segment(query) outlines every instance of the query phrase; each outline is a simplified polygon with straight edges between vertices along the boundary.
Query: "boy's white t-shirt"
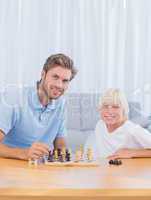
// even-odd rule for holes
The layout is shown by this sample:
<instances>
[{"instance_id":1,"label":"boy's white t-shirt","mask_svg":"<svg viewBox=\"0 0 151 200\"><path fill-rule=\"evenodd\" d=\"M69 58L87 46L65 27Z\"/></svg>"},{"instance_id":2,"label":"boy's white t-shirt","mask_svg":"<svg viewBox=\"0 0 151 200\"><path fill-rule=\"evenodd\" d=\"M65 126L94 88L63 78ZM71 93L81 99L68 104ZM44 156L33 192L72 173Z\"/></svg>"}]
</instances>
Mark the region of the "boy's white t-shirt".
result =
<instances>
[{"instance_id":1,"label":"boy's white t-shirt","mask_svg":"<svg viewBox=\"0 0 151 200\"><path fill-rule=\"evenodd\" d=\"M101 120L97 123L95 131L95 135L91 135L88 139L86 143L85 148L86 149L90 147L92 148L94 152L95 158L100 157L107 157L111 155L116 151L119 149L124 148L131 148L135 149L144 148L151 148L151 133L139 125L136 124L131 121L127 120L124 124L111 133L109 133L104 122Z\"/></svg>"}]
</instances>

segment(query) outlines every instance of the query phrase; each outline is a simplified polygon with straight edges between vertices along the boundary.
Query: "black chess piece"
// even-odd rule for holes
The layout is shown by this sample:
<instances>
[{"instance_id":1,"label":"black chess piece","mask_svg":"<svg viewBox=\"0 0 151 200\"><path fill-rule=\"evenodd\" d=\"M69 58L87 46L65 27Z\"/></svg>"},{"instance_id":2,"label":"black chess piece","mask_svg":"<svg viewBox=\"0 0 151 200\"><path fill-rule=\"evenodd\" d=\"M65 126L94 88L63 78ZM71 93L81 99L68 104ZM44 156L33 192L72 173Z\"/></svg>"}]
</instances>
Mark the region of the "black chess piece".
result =
<instances>
[{"instance_id":1,"label":"black chess piece","mask_svg":"<svg viewBox=\"0 0 151 200\"><path fill-rule=\"evenodd\" d=\"M111 165L115 163L114 162L113 160L109 160L109 164Z\"/></svg>"},{"instance_id":2,"label":"black chess piece","mask_svg":"<svg viewBox=\"0 0 151 200\"><path fill-rule=\"evenodd\" d=\"M53 162L54 161L53 156L53 151L52 153L50 149L48 157L48 162Z\"/></svg>"},{"instance_id":3,"label":"black chess piece","mask_svg":"<svg viewBox=\"0 0 151 200\"><path fill-rule=\"evenodd\" d=\"M122 163L122 161L117 159L113 160L110 160L109 163L111 165L121 165Z\"/></svg>"},{"instance_id":4,"label":"black chess piece","mask_svg":"<svg viewBox=\"0 0 151 200\"><path fill-rule=\"evenodd\" d=\"M64 162L62 154L59 156L59 162Z\"/></svg>"},{"instance_id":5,"label":"black chess piece","mask_svg":"<svg viewBox=\"0 0 151 200\"><path fill-rule=\"evenodd\" d=\"M68 149L66 149L66 160L67 162L71 161L71 155Z\"/></svg>"},{"instance_id":6,"label":"black chess piece","mask_svg":"<svg viewBox=\"0 0 151 200\"><path fill-rule=\"evenodd\" d=\"M118 160L118 165L121 165L122 163L122 161L120 160Z\"/></svg>"},{"instance_id":7,"label":"black chess piece","mask_svg":"<svg viewBox=\"0 0 151 200\"><path fill-rule=\"evenodd\" d=\"M119 162L116 158L113 162L114 165L118 165Z\"/></svg>"},{"instance_id":8,"label":"black chess piece","mask_svg":"<svg viewBox=\"0 0 151 200\"><path fill-rule=\"evenodd\" d=\"M57 151L58 156L58 160L59 162L63 162L62 156L62 152L60 148L58 148Z\"/></svg>"},{"instance_id":9,"label":"black chess piece","mask_svg":"<svg viewBox=\"0 0 151 200\"><path fill-rule=\"evenodd\" d=\"M121 160L115 159L114 161L114 165L121 165L122 164Z\"/></svg>"}]
</instances>

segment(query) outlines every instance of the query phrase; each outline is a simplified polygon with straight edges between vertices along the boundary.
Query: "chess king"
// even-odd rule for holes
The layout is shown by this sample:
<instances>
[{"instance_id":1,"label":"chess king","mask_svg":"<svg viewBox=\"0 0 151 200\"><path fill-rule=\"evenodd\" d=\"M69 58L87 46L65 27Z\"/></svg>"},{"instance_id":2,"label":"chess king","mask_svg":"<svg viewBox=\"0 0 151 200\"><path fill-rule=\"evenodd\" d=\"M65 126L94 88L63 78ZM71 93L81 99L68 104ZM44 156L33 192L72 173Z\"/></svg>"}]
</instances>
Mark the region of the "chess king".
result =
<instances>
[{"instance_id":1,"label":"chess king","mask_svg":"<svg viewBox=\"0 0 151 200\"><path fill-rule=\"evenodd\" d=\"M13 95L7 91L8 95L4 95L0 102L0 156L18 159L22 159L26 160L33 159L33 160L38 159L49 153L49 147L53 145L56 149L65 147L65 136L66 132L65 125L65 118L64 114L65 106L65 100L63 96L64 93L67 89L70 82L75 76L77 72L73 64L73 61L67 56L63 54L55 54L48 57L43 67L41 75L41 79L36 83L35 87L29 88L22 88L18 96L18 93ZM18 100L20 94L22 101ZM3 98L7 96L7 99Z\"/></svg>"}]
</instances>

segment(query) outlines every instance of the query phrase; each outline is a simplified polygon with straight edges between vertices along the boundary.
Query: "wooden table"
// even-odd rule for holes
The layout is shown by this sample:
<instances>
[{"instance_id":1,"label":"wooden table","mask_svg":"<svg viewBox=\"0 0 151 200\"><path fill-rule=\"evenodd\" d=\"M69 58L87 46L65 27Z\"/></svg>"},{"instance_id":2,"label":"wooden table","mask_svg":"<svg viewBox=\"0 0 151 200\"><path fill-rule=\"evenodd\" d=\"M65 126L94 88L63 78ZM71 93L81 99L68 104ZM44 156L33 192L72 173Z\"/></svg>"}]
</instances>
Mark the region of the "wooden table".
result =
<instances>
[{"instance_id":1,"label":"wooden table","mask_svg":"<svg viewBox=\"0 0 151 200\"><path fill-rule=\"evenodd\" d=\"M121 200L132 199L136 200L140 199L151 200L151 159L128 159L122 160L123 164L120 166L109 166L107 160L101 161L100 167L53 167L42 165L36 167L27 165L29 164L25 161L16 160L10 159L4 159L0 158L0 200L17 199L28 200L69 200L80 200L78 199L87 200Z\"/></svg>"}]
</instances>

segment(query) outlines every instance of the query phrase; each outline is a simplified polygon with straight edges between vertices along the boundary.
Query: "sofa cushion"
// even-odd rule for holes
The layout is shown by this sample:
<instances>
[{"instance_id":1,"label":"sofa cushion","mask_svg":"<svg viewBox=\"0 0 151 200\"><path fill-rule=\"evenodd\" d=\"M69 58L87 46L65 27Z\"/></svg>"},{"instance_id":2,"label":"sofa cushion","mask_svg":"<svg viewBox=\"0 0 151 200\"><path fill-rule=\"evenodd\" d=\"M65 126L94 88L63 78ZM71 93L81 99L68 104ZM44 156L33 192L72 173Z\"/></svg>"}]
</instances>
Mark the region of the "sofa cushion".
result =
<instances>
[{"instance_id":1,"label":"sofa cushion","mask_svg":"<svg viewBox=\"0 0 151 200\"><path fill-rule=\"evenodd\" d=\"M92 130L94 129L96 124L99 119L99 115L100 117L98 110L98 104L100 95L98 94L83 94L82 93L80 102L81 108L81 129L79 130Z\"/></svg>"},{"instance_id":2,"label":"sofa cushion","mask_svg":"<svg viewBox=\"0 0 151 200\"><path fill-rule=\"evenodd\" d=\"M76 94L77 93L73 94L67 94L66 97L66 107L67 105L66 113L67 125L67 129L75 129L80 130L81 128L81 113L80 115L81 111L80 104L81 98L81 94Z\"/></svg>"},{"instance_id":3,"label":"sofa cushion","mask_svg":"<svg viewBox=\"0 0 151 200\"><path fill-rule=\"evenodd\" d=\"M100 95L99 93L92 93L94 94L88 93L73 93L67 95L67 129L84 130L94 130L95 127L97 122L99 119L100 118L98 110L98 106ZM141 112L141 107L139 102L129 102L129 110L130 108L129 115L129 120L130 118L133 122L137 123L146 128L148 125L148 118L143 116Z\"/></svg>"}]
</instances>

